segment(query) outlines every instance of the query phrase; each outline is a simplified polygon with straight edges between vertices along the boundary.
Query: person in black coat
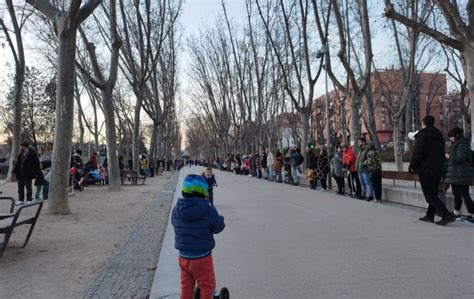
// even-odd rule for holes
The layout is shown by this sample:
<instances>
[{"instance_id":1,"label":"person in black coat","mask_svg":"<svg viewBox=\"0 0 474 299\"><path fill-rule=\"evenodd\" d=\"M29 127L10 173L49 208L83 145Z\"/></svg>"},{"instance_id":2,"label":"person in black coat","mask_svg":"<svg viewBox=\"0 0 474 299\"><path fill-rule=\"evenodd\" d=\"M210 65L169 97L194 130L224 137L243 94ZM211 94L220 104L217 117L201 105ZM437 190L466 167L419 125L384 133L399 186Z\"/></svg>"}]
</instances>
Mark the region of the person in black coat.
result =
<instances>
[{"instance_id":1,"label":"person in black coat","mask_svg":"<svg viewBox=\"0 0 474 299\"><path fill-rule=\"evenodd\" d=\"M474 213L474 204L469 193L469 187L474 181L474 168L472 165L472 160L470 142L467 138L464 138L464 133L461 128L455 127L448 134L449 139L453 143L450 150L449 159L447 165L447 171L444 179L444 183L451 184L451 188L454 196L454 213L457 217L460 213L460 209L462 205L462 199L464 199L465 204L469 214L470 214L467 219L472 221Z\"/></svg>"},{"instance_id":2,"label":"person in black coat","mask_svg":"<svg viewBox=\"0 0 474 299\"><path fill-rule=\"evenodd\" d=\"M316 172L315 170L317 180L319 180L322 188L325 190L327 189L327 177L329 172L328 155L326 149L321 149L321 154L317 157L316 162Z\"/></svg>"},{"instance_id":3,"label":"person in black coat","mask_svg":"<svg viewBox=\"0 0 474 299\"><path fill-rule=\"evenodd\" d=\"M26 189L26 198L28 202L31 202L33 193L32 190L32 182L38 175L41 170L40 167L40 163L38 154L31 148L29 143L26 141L20 144L21 151L17 158L14 170L15 175L17 180L19 200L17 204L21 206L24 202L25 194L25 187Z\"/></svg>"},{"instance_id":4,"label":"person in black coat","mask_svg":"<svg viewBox=\"0 0 474 299\"><path fill-rule=\"evenodd\" d=\"M448 211L446 207L438 196L438 186L445 170L445 142L441 132L434 126L435 120L433 116L427 115L423 120L423 128L417 134L412 156L409 167L409 173L418 174L423 193L428 204L428 209L426 215L418 220L426 222L434 222L434 217L436 213L443 218L435 224L445 225L455 220L454 215Z\"/></svg>"}]
</instances>

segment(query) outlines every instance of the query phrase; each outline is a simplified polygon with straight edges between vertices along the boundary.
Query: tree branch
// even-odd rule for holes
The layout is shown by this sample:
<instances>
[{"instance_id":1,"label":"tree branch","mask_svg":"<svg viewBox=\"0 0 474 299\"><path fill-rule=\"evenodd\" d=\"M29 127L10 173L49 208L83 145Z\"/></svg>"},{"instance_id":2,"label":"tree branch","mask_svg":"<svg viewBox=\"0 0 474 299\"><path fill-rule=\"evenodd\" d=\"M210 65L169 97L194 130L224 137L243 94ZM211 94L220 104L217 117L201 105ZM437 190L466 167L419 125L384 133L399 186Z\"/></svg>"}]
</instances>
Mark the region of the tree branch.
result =
<instances>
[{"instance_id":1,"label":"tree branch","mask_svg":"<svg viewBox=\"0 0 474 299\"><path fill-rule=\"evenodd\" d=\"M80 8L79 15L78 24L79 24L86 20L100 4L101 4L102 0L89 0L87 3Z\"/></svg>"},{"instance_id":2,"label":"tree branch","mask_svg":"<svg viewBox=\"0 0 474 299\"><path fill-rule=\"evenodd\" d=\"M402 15L395 11L392 4L390 0L385 0L385 15L386 17L397 21L405 25L423 33L430 36L439 42L447 45L456 49L461 50L463 49L464 45L463 41L461 41L452 38L438 31L416 21L408 18Z\"/></svg>"},{"instance_id":3,"label":"tree branch","mask_svg":"<svg viewBox=\"0 0 474 299\"><path fill-rule=\"evenodd\" d=\"M52 5L50 4L49 0L26 0L26 2L45 15L49 20L54 21L57 15L58 15L64 12L59 10Z\"/></svg>"}]
</instances>

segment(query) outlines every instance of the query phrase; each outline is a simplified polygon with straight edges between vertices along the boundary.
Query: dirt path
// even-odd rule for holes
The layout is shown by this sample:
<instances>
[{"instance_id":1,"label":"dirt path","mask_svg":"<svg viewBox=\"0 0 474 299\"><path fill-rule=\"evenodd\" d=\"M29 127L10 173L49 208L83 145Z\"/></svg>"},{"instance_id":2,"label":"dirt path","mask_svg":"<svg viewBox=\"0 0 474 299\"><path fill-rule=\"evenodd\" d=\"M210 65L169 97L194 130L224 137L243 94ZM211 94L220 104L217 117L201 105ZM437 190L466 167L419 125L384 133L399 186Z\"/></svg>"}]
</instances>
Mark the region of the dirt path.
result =
<instances>
[{"instance_id":1,"label":"dirt path","mask_svg":"<svg viewBox=\"0 0 474 299\"><path fill-rule=\"evenodd\" d=\"M170 175L166 173L162 176L147 179L146 185L130 186L124 186L120 192L108 192L105 187L90 187L70 198L70 204L73 215L63 216L48 215L46 205L27 248L22 250L21 246L27 232L27 228L17 228L12 236L9 246L0 262L0 298L82 298L87 288L94 280L103 267L105 263L127 237L134 223L143 213L145 209L162 187L169 180ZM11 196L16 197L16 184L9 183L2 186L3 196Z\"/></svg>"}]
</instances>

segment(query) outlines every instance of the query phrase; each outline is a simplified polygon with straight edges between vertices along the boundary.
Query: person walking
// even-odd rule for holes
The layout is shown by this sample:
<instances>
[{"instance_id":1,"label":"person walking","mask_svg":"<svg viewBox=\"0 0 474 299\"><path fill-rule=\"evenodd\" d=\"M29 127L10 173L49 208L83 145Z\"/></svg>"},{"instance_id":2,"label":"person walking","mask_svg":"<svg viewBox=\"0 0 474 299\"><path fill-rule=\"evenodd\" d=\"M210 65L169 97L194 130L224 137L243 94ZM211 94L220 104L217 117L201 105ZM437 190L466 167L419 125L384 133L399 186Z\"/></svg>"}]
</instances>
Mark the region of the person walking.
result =
<instances>
[{"instance_id":1,"label":"person walking","mask_svg":"<svg viewBox=\"0 0 474 299\"><path fill-rule=\"evenodd\" d=\"M373 201L377 202L381 201L382 195L382 165L379 154L373 142L369 141L367 144L367 158L365 162L365 165L368 169L370 173L370 178L371 180L375 198Z\"/></svg>"},{"instance_id":2,"label":"person walking","mask_svg":"<svg viewBox=\"0 0 474 299\"><path fill-rule=\"evenodd\" d=\"M213 188L217 186L217 183L216 178L212 171L212 167L207 167L206 171L203 175L208 185L208 199L211 205L213 205L214 200L213 193Z\"/></svg>"},{"instance_id":3,"label":"person walking","mask_svg":"<svg viewBox=\"0 0 474 299\"><path fill-rule=\"evenodd\" d=\"M422 119L423 127L416 135L416 139L409 167L409 173L419 174L419 179L425 199L429 205L425 216L418 219L421 221L433 223L435 214L441 215L441 219L435 223L441 225L445 225L455 220L455 216L447 210L446 206L442 203L438 195L438 187L445 169L445 152L444 148L445 144L444 139L441 132L434 126L435 120L433 116L428 115Z\"/></svg>"},{"instance_id":4,"label":"person walking","mask_svg":"<svg viewBox=\"0 0 474 299\"><path fill-rule=\"evenodd\" d=\"M358 140L359 150L356 164L356 168L361 186L361 196L357 197L362 200L373 201L374 192L370 175L370 171L366 164L367 162L368 147L365 138L359 138Z\"/></svg>"},{"instance_id":5,"label":"person walking","mask_svg":"<svg viewBox=\"0 0 474 299\"><path fill-rule=\"evenodd\" d=\"M273 166L273 167L275 174L275 181L279 183L282 183L282 176L283 158L283 154L278 150L276 150L275 156L275 160Z\"/></svg>"},{"instance_id":6,"label":"person walking","mask_svg":"<svg viewBox=\"0 0 474 299\"><path fill-rule=\"evenodd\" d=\"M463 199L469 215L466 220L470 222L474 221L473 217L474 211L474 204L469 193L469 187L474 181L474 171L470 145L470 141L466 138L464 138L464 133L461 128L455 127L449 131L448 136L452 143L447 164L447 169L444 180L444 183L451 184L451 188L454 196L454 215L459 217Z\"/></svg>"},{"instance_id":7,"label":"person walking","mask_svg":"<svg viewBox=\"0 0 474 299\"><path fill-rule=\"evenodd\" d=\"M356 168L356 162L357 158L355 154L351 145L349 144L343 146L343 167L349 172L348 175L347 181L352 194L356 198L361 196L361 187Z\"/></svg>"},{"instance_id":8,"label":"person walking","mask_svg":"<svg viewBox=\"0 0 474 299\"><path fill-rule=\"evenodd\" d=\"M15 167L13 171L15 175L17 180L18 190L19 199L18 200L17 205L23 205L25 197L25 188L26 190L26 198L27 202L31 202L33 199L32 183L33 179L37 178L40 171L40 163L38 154L30 146L29 142L25 141L20 144L20 149L21 149L16 161Z\"/></svg>"},{"instance_id":9,"label":"person walking","mask_svg":"<svg viewBox=\"0 0 474 299\"><path fill-rule=\"evenodd\" d=\"M344 195L345 193L344 173L343 168L343 152L342 147L338 146L335 154L331 161L332 167L331 166L332 176L335 180L338 188L337 194L340 195Z\"/></svg>"}]
</instances>

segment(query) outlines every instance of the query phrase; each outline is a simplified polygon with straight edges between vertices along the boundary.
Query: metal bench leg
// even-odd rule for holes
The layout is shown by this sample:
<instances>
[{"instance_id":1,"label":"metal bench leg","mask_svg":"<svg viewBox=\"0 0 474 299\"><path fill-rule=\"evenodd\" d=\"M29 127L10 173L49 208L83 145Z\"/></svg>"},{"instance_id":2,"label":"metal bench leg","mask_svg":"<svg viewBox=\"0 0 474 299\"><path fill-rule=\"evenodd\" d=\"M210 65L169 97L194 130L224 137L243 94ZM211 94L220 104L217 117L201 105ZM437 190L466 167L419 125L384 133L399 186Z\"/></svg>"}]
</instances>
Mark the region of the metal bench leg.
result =
<instances>
[{"instance_id":1,"label":"metal bench leg","mask_svg":"<svg viewBox=\"0 0 474 299\"><path fill-rule=\"evenodd\" d=\"M25 248L27 245L34 229L35 225L37 221L37 219L35 219L32 223L31 225L28 233L24 243L22 247L23 248Z\"/></svg>"},{"instance_id":2,"label":"metal bench leg","mask_svg":"<svg viewBox=\"0 0 474 299\"><path fill-rule=\"evenodd\" d=\"M9 240L13 230L13 227L10 231L5 234L3 243L0 249L0 258L2 257L5 250L9 242Z\"/></svg>"}]
</instances>

